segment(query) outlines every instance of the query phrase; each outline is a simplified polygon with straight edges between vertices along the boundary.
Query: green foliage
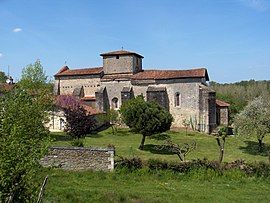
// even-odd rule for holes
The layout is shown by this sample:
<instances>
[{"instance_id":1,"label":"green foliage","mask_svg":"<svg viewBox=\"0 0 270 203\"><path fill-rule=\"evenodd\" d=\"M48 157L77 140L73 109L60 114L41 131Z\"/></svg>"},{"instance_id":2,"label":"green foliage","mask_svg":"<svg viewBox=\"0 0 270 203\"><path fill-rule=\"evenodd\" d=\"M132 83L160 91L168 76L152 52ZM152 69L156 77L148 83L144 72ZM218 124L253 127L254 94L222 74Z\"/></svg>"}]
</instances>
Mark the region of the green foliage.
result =
<instances>
[{"instance_id":1,"label":"green foliage","mask_svg":"<svg viewBox=\"0 0 270 203\"><path fill-rule=\"evenodd\" d=\"M143 167L143 163L141 159L138 157L129 158L119 157L120 158L116 163L116 167L121 168L125 168L129 170L134 170L141 169Z\"/></svg>"},{"instance_id":2,"label":"green foliage","mask_svg":"<svg viewBox=\"0 0 270 203\"><path fill-rule=\"evenodd\" d=\"M226 138L229 134L229 130L228 126L219 126L217 129L216 139L217 143L217 144L219 147L220 153L219 162L220 164L223 160L225 147Z\"/></svg>"},{"instance_id":3,"label":"green foliage","mask_svg":"<svg viewBox=\"0 0 270 203\"><path fill-rule=\"evenodd\" d=\"M120 110L122 117L124 123L128 126L135 132L142 134L143 136L140 147L138 148L143 149L145 138L146 137L157 133L161 133L169 130L173 119L172 115L166 110L157 104L150 102L146 102L142 96L139 96L126 102L122 105Z\"/></svg>"},{"instance_id":4,"label":"green foliage","mask_svg":"<svg viewBox=\"0 0 270 203\"><path fill-rule=\"evenodd\" d=\"M213 172L217 172L219 176L226 175L226 172L234 170L239 170L244 174L248 176L265 177L270 177L270 165L266 163L261 162L257 163L256 162L252 163L247 163L242 160L238 160L228 163L222 164L216 161L210 161L206 159L202 159L192 160L188 162L174 162L166 161L158 159L150 159L144 162L139 158L127 158L121 157L121 159L116 161L116 169L118 170L124 168L131 170L136 170L145 168L145 169L158 171L159 170L164 170L171 171L177 173L193 174L202 171L209 170Z\"/></svg>"},{"instance_id":5,"label":"green foliage","mask_svg":"<svg viewBox=\"0 0 270 203\"><path fill-rule=\"evenodd\" d=\"M22 71L22 75L21 82L27 82L29 86L30 84L28 83L33 83L37 85L42 85L48 82L47 79L49 78L46 75L44 69L43 71L43 66L41 64L40 60L37 60L34 64L30 64L23 69Z\"/></svg>"},{"instance_id":6,"label":"green foliage","mask_svg":"<svg viewBox=\"0 0 270 203\"><path fill-rule=\"evenodd\" d=\"M40 61L38 59L34 64L30 64L24 68L22 72L22 76L21 80L17 83L17 88L22 89L28 92L31 96L35 97L38 101L42 105L46 106L47 110L51 110L54 97L53 99L53 84L48 82L47 77L43 68Z\"/></svg>"},{"instance_id":7,"label":"green foliage","mask_svg":"<svg viewBox=\"0 0 270 203\"><path fill-rule=\"evenodd\" d=\"M259 147L261 151L262 147L262 141L265 136L270 133L270 101L267 99L262 97L258 97L248 104L237 116L235 120L235 124L237 133L241 135L245 135L250 136L255 135L257 138L259 142Z\"/></svg>"},{"instance_id":8,"label":"green foliage","mask_svg":"<svg viewBox=\"0 0 270 203\"><path fill-rule=\"evenodd\" d=\"M0 71L0 83L6 83L6 81L8 78L8 77L5 73L5 72Z\"/></svg>"},{"instance_id":9,"label":"green foliage","mask_svg":"<svg viewBox=\"0 0 270 203\"><path fill-rule=\"evenodd\" d=\"M222 100L226 102L230 103L230 107L229 107L231 119L233 119L235 115L241 111L248 103L248 102L253 100L257 97L260 96L264 96L270 98L270 81L259 81L252 80L248 81L243 81L235 83L225 84L221 84L214 82L210 82L211 88L213 88L217 93L216 95L218 99Z\"/></svg>"},{"instance_id":10,"label":"green foliage","mask_svg":"<svg viewBox=\"0 0 270 203\"><path fill-rule=\"evenodd\" d=\"M1 98L0 109L0 187L0 202L4 202L8 200L12 202L17 202L34 201L37 196L37 190L38 184L35 180L35 173L40 169L39 161L46 151L48 144L48 132L44 125L46 114L44 111L44 106L37 102L37 100L24 91L19 89L14 92L9 93L3 98Z\"/></svg>"}]
</instances>

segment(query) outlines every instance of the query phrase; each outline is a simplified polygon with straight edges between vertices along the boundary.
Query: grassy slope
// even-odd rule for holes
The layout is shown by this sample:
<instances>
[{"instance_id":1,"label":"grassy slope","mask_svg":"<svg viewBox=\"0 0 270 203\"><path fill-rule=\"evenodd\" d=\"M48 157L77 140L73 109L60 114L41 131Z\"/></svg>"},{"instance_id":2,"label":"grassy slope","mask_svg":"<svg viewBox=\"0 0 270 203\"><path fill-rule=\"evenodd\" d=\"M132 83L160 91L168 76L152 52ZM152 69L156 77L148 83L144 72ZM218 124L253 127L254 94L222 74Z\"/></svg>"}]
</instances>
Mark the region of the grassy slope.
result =
<instances>
[{"instance_id":1,"label":"grassy slope","mask_svg":"<svg viewBox=\"0 0 270 203\"><path fill-rule=\"evenodd\" d=\"M141 139L141 135L132 133L127 129L118 129L118 131L114 136L109 128L107 130L100 132L97 134L86 137L85 142L85 146L90 146L105 147L109 144L115 145L116 149L116 154L120 156L138 156L143 159L156 158L166 160L179 161L176 155L161 154L155 150L155 145L160 145L164 144L164 140L159 140L147 138L145 144L145 148L143 151L138 149L139 144ZM196 151L190 153L187 158L188 159L208 158L210 160L217 160L219 155L219 150L217 146L216 141L213 136L206 135L201 133L193 132L188 132L188 136L183 132L169 132L165 135L172 137L171 138L175 143L182 144L186 142L191 144L194 139L197 143L197 147ZM253 141L251 138L247 139L240 137L229 137L226 141L225 150L225 154L224 161L233 161L237 159L243 159L250 162L257 161L267 161L268 159L266 153L259 154L257 151L257 143L255 139ZM54 142L53 145L58 146L69 146L70 144L69 140L70 138L63 133L53 134L57 141ZM265 143L270 143L270 138L266 136Z\"/></svg>"},{"instance_id":2,"label":"grassy slope","mask_svg":"<svg viewBox=\"0 0 270 203\"><path fill-rule=\"evenodd\" d=\"M45 202L135 202L223 202L270 202L270 196L268 195L270 191L269 185L270 179L262 180L258 178L244 177L240 172L236 171L229 172L222 176L218 176L214 171L203 171L190 174L175 174L160 171L153 173L142 170L135 172L121 172L117 171L110 173L85 171L87 172L70 172L58 170L51 170L48 183L46 187L45 198Z\"/></svg>"}]
</instances>

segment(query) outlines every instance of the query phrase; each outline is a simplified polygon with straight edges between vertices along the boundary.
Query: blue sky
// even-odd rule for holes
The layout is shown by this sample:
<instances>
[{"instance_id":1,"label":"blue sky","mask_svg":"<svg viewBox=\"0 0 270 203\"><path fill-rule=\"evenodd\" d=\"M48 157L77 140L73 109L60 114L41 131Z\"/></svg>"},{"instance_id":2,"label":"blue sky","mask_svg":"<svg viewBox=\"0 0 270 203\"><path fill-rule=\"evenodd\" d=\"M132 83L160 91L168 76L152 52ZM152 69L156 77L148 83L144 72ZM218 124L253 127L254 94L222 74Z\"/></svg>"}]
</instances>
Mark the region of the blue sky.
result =
<instances>
[{"instance_id":1,"label":"blue sky","mask_svg":"<svg viewBox=\"0 0 270 203\"><path fill-rule=\"evenodd\" d=\"M9 64L11 73L16 80L20 78L22 68L40 58L47 75L52 76L66 63L71 68L93 67L102 65L102 60L99 54L107 51L118 50L123 46L125 50L135 51L145 57L143 63L144 69L186 69L194 67L207 67L210 79L221 83L252 79L259 80L270 80L270 0L143 0L54 0L0 0L0 70L7 72Z\"/></svg>"}]
</instances>

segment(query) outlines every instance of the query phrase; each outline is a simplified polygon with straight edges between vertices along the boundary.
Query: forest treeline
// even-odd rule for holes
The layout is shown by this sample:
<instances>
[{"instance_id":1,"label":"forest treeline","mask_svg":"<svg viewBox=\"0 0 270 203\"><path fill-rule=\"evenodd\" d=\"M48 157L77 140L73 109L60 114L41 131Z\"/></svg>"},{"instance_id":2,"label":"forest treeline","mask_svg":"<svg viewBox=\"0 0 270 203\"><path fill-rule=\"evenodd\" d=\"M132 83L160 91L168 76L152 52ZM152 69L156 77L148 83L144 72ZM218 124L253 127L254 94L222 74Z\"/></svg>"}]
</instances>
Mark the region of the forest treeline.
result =
<instances>
[{"instance_id":1,"label":"forest treeline","mask_svg":"<svg viewBox=\"0 0 270 203\"><path fill-rule=\"evenodd\" d=\"M216 91L216 98L224 101L230 103L230 107L231 119L233 119L234 115L240 112L248 103L248 102L253 100L257 97L262 96L264 96L270 99L270 80L257 81L253 80L248 80L250 81L244 81L233 83L228 83L222 84L215 82L210 82L210 87Z\"/></svg>"}]
</instances>

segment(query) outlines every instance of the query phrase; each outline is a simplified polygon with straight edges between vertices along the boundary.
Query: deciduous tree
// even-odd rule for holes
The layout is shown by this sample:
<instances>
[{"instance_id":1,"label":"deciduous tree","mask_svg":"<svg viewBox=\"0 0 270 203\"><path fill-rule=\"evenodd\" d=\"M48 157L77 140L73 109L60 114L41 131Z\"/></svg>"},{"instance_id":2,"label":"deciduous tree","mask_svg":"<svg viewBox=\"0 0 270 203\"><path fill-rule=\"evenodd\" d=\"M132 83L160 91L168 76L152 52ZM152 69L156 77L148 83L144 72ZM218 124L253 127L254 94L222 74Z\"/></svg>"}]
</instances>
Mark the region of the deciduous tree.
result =
<instances>
[{"instance_id":1,"label":"deciduous tree","mask_svg":"<svg viewBox=\"0 0 270 203\"><path fill-rule=\"evenodd\" d=\"M30 64L25 67L22 72L22 76L20 80L19 80L17 84L17 88L23 89L23 90L28 92L32 97L34 97L48 109L49 109L53 106L51 106L53 99L53 84L48 81L48 79L41 63L38 59L34 64Z\"/></svg>"},{"instance_id":2,"label":"deciduous tree","mask_svg":"<svg viewBox=\"0 0 270 203\"><path fill-rule=\"evenodd\" d=\"M263 144L263 139L266 135L270 133L270 100L262 97L258 97L252 101L236 116L235 123L236 130L238 134L243 135L256 136L258 141L259 146L259 150L262 150Z\"/></svg>"},{"instance_id":3,"label":"deciduous tree","mask_svg":"<svg viewBox=\"0 0 270 203\"><path fill-rule=\"evenodd\" d=\"M0 71L0 83L6 83L6 81L8 78L8 77L5 73L5 72Z\"/></svg>"},{"instance_id":4,"label":"deciduous tree","mask_svg":"<svg viewBox=\"0 0 270 203\"><path fill-rule=\"evenodd\" d=\"M123 122L128 126L134 131L138 133L142 134L142 139L140 144L139 149L143 149L146 136L149 136L157 133L161 133L169 130L173 119L172 115L165 109L157 104L152 102L146 102L142 96L139 96L126 102L122 105L120 111L122 115Z\"/></svg>"},{"instance_id":5,"label":"deciduous tree","mask_svg":"<svg viewBox=\"0 0 270 203\"><path fill-rule=\"evenodd\" d=\"M72 137L77 139L82 138L87 134L89 134L93 128L96 124L94 117L88 114L82 103L79 100L72 96L68 95L59 95L57 99L57 105L63 109L65 114L66 120L66 124L65 129L66 127L67 132L69 132Z\"/></svg>"},{"instance_id":6,"label":"deciduous tree","mask_svg":"<svg viewBox=\"0 0 270 203\"><path fill-rule=\"evenodd\" d=\"M14 92L11 92L1 98L0 105L0 183L0 202L22 202L35 201L37 197L38 186L35 177L37 172L40 168L39 161L46 151L48 144L48 131L44 126L44 122L46 118L46 112L44 112L44 107L34 98L25 91L19 89Z\"/></svg>"}]
</instances>

